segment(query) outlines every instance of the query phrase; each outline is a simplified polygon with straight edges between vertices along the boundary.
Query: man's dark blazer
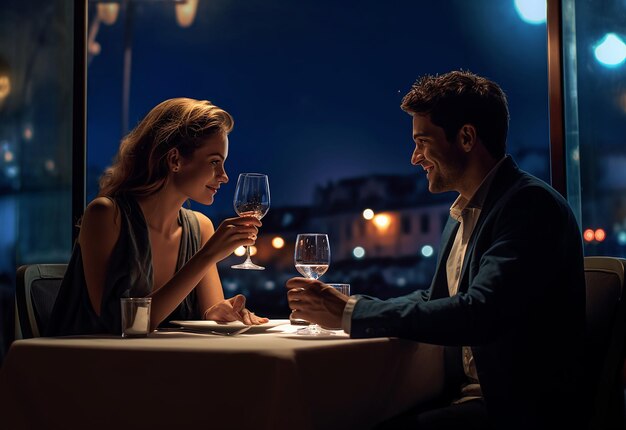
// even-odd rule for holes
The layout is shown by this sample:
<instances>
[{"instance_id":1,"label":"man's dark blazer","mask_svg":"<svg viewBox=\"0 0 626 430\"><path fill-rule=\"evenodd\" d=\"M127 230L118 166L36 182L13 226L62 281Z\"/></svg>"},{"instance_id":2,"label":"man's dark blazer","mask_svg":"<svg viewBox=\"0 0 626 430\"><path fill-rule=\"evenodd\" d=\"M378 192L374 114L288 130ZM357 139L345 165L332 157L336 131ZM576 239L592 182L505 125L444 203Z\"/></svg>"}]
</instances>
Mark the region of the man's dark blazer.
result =
<instances>
[{"instance_id":1,"label":"man's dark blazer","mask_svg":"<svg viewBox=\"0 0 626 430\"><path fill-rule=\"evenodd\" d=\"M559 428L584 428L584 401L581 395L585 314L584 263L580 230L568 204L558 193L542 181L520 170L508 155L496 172L465 254L458 294L449 297L445 264L460 223L450 218L444 230L436 271L430 288L385 301L365 296L357 302L352 315L350 336L354 338L392 336L451 347L471 346L488 414L498 429L543 428L559 423Z\"/></svg>"}]
</instances>

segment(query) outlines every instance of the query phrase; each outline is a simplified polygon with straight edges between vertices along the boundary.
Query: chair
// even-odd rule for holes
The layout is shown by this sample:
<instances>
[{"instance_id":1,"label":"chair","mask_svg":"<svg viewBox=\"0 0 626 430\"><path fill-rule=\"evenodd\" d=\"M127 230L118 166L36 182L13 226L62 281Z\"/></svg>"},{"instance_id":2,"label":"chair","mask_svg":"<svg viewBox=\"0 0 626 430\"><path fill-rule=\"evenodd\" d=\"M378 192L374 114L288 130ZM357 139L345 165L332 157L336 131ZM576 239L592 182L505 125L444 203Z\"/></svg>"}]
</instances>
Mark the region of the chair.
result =
<instances>
[{"instance_id":1,"label":"chair","mask_svg":"<svg viewBox=\"0 0 626 430\"><path fill-rule=\"evenodd\" d=\"M15 339L23 339L41 336L49 320L67 265L63 264L33 264L20 266L17 271L16 278L15 311Z\"/></svg>"},{"instance_id":2,"label":"chair","mask_svg":"<svg viewBox=\"0 0 626 430\"><path fill-rule=\"evenodd\" d=\"M622 295L624 287L626 260L613 257L584 257L586 288L586 351L588 386L592 399L589 429L601 429L624 428L624 389L621 379L621 372L624 362L626 338L626 301Z\"/></svg>"}]
</instances>

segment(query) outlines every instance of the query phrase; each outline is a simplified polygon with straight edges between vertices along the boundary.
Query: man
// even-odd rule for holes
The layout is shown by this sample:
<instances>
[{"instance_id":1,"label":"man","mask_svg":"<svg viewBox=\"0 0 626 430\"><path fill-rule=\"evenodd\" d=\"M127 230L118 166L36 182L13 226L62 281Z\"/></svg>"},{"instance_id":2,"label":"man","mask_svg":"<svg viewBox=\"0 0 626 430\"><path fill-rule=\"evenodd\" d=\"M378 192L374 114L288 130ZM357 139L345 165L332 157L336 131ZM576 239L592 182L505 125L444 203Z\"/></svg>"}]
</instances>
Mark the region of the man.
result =
<instances>
[{"instance_id":1,"label":"man","mask_svg":"<svg viewBox=\"0 0 626 430\"><path fill-rule=\"evenodd\" d=\"M582 352L585 318L585 291L581 235L575 218L566 201L546 183L520 170L510 156L505 155L509 116L506 96L497 84L468 72L455 71L439 76L426 76L417 81L402 102L401 108L413 117L413 139L416 145L410 162L425 171L431 193L454 191L460 193L450 210L450 217L443 232L437 268L430 289L385 301L365 296L347 297L318 281L295 277L287 282L289 306L294 310L293 316L330 327L340 326L354 338L392 336L446 346L446 380L454 395L442 407L396 419L393 425L408 424L414 428L458 428L539 429L556 425L560 428L582 428L584 422L582 396ZM462 369L460 380L455 380L454 365Z\"/></svg>"}]
</instances>

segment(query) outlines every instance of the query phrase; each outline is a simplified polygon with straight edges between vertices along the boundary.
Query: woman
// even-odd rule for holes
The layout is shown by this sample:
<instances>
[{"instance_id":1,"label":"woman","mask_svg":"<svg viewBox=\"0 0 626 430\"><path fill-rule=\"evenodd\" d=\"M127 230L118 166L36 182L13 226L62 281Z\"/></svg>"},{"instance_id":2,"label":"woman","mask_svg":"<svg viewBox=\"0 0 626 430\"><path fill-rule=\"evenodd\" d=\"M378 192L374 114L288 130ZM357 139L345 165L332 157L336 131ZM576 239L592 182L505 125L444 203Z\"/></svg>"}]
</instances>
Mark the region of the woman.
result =
<instances>
[{"instance_id":1,"label":"woman","mask_svg":"<svg viewBox=\"0 0 626 430\"><path fill-rule=\"evenodd\" d=\"M245 308L245 298L242 294L225 301L216 265L241 245L254 245L260 221L252 217L227 218L215 231L211 221L203 214L183 208L183 203L189 199L210 206L221 184L228 182L224 166L228 153L228 133L233 129L233 120L230 114L207 101L177 98L160 103L123 139L114 162L101 178L99 195L87 207L84 213L77 242L51 316L48 335L64 335L84 333L106 333L119 334L121 330L120 297L152 297L150 330L172 319L205 319L227 321L240 320L247 324L260 324L268 320L256 316Z\"/></svg>"}]
</instances>

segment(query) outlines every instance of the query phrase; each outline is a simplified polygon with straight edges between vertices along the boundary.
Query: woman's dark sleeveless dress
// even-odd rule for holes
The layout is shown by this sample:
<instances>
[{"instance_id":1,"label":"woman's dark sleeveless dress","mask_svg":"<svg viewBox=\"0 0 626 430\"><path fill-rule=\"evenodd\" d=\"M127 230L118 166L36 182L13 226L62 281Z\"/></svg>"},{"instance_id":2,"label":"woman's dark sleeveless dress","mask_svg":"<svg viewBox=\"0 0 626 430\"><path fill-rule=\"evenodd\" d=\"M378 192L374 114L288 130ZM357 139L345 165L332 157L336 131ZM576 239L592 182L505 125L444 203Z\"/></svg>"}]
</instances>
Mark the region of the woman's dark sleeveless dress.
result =
<instances>
[{"instance_id":1,"label":"woman's dark sleeveless dress","mask_svg":"<svg viewBox=\"0 0 626 430\"><path fill-rule=\"evenodd\" d=\"M82 334L121 334L121 322L120 297L144 297L152 292L153 272L151 250L147 225L141 209L133 197L117 197L113 200L118 206L121 219L120 235L111 255L111 260L108 266L101 307L101 316L97 315L93 309L88 295L80 246L76 243L69 264L53 309L46 335L51 336ZM176 272L197 252L201 245L201 237L199 223L194 213L190 210L180 208L178 220L182 228L180 248L176 268ZM195 288L162 324L174 319L182 320L200 319Z\"/></svg>"}]
</instances>

